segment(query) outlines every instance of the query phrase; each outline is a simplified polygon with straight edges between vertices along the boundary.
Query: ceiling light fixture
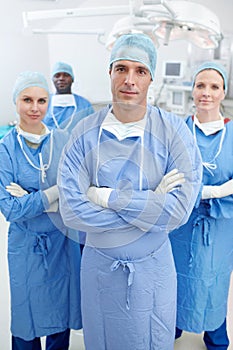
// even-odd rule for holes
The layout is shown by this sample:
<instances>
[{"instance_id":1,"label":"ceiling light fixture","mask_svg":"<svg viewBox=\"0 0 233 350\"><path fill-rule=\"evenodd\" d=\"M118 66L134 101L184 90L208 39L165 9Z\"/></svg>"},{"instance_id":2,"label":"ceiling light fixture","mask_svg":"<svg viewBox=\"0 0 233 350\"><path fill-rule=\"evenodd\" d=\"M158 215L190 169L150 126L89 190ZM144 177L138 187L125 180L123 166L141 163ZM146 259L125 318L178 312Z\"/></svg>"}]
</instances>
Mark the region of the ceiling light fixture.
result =
<instances>
[{"instance_id":1,"label":"ceiling light fixture","mask_svg":"<svg viewBox=\"0 0 233 350\"><path fill-rule=\"evenodd\" d=\"M41 11L24 12L23 15L24 28L30 28L31 22L35 20L48 19L59 19L81 17L99 16L120 15L127 15L115 23L107 39L105 44L107 48L111 48L116 39L122 34L131 33L144 33L150 36L154 43L158 48L160 40L164 45L168 45L170 40L186 40L204 49L216 49L223 37L220 28L219 18L211 11L204 6L187 0L129 0L129 6L117 6L88 8L64 9ZM55 33L54 28L46 29L34 29L33 33L40 34L46 34ZM64 29L59 31L60 34L85 34L89 31L72 31Z\"/></svg>"}]
</instances>

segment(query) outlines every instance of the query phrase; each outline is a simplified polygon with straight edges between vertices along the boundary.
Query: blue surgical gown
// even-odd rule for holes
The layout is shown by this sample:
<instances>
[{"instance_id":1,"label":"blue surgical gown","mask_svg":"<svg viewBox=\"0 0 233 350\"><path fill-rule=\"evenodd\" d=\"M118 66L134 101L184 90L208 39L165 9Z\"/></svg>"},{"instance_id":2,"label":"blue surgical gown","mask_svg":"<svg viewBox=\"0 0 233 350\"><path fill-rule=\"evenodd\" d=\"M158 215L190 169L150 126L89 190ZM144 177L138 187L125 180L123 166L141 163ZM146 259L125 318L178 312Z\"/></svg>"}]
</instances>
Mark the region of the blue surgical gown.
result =
<instances>
[{"instance_id":1,"label":"blue surgical gown","mask_svg":"<svg viewBox=\"0 0 233 350\"><path fill-rule=\"evenodd\" d=\"M233 261L233 233L232 229L233 223L233 194L223 198L215 199L198 200L189 220L185 225L170 233L170 238L174 255L178 277L178 298L177 327L183 330L198 333L205 331L212 331L218 328L224 321L227 311L227 303L230 279ZM203 162L213 164L208 170L203 166L203 185L219 185L233 178L233 123L230 121L225 124L226 132L220 153L214 161L213 160L218 152L223 131L222 130L212 135L207 136L196 126L196 132L197 142L201 152ZM187 123L191 131L193 128L193 118L188 116Z\"/></svg>"},{"instance_id":2,"label":"blue surgical gown","mask_svg":"<svg viewBox=\"0 0 233 350\"><path fill-rule=\"evenodd\" d=\"M61 151L67 139L67 135L58 130L53 137L53 149L51 165L47 171L45 181L41 183L41 172L30 164L24 155L17 139L17 132L15 128L0 141L0 209L6 220L10 222L8 234L8 257L11 299L11 331L13 335L28 341L40 336L44 336L64 331L68 328L80 329L82 327L80 307L80 247L75 241L67 238L69 230L62 221L59 212L47 214L45 211L49 206L48 200L42 190L56 184L57 168ZM50 134L43 142L38 149L29 148L22 137L23 148L33 165L40 168L38 153L41 152L44 163L48 163L50 146ZM13 181L29 192L29 194L19 198L11 196L4 188Z\"/></svg>"},{"instance_id":3,"label":"blue surgical gown","mask_svg":"<svg viewBox=\"0 0 233 350\"><path fill-rule=\"evenodd\" d=\"M50 129L58 128L54 121L52 114L53 113L56 121L59 126L59 128L63 129L67 127L67 125L70 131L73 127L78 121L94 112L94 110L91 104L88 100L81 96L76 94L73 94L75 100L76 106L76 111L74 115L73 115L75 108L74 106L69 106L65 107L55 106L52 112L52 107L51 103L52 99L50 99L47 113L43 121ZM72 116L73 116L74 122L73 120L72 125L68 125Z\"/></svg>"},{"instance_id":4,"label":"blue surgical gown","mask_svg":"<svg viewBox=\"0 0 233 350\"><path fill-rule=\"evenodd\" d=\"M83 252L81 267L81 287L83 326L86 350L123 350L169 350L173 349L176 312L176 274L168 235L169 231L186 222L197 197L201 181L201 165L199 152L193 138L184 121L177 117L154 107L148 106L146 126L143 137L129 137L119 141L112 133L101 128L102 123L109 111L109 106L79 122L66 146L60 162L58 176L61 204L61 213L66 225L87 232L87 242ZM156 195L154 191L165 174L175 168L185 174L186 181L179 189L167 194ZM86 194L90 185L114 188L108 203L109 208L104 208L90 202Z\"/></svg>"}]
</instances>

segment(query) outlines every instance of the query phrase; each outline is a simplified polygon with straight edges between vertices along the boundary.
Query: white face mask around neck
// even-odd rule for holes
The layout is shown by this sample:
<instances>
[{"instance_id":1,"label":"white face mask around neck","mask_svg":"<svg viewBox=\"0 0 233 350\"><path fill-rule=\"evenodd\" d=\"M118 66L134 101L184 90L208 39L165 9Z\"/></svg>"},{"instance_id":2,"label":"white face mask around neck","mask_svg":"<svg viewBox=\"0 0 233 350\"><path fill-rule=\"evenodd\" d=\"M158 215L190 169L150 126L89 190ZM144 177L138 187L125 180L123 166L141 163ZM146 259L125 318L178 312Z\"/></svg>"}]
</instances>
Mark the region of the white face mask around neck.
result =
<instances>
[{"instance_id":1,"label":"white face mask around neck","mask_svg":"<svg viewBox=\"0 0 233 350\"><path fill-rule=\"evenodd\" d=\"M202 130L205 135L208 136L217 132L223 129L224 127L224 121L222 117L218 120L217 121L213 121L205 123L200 123L197 117L195 115L194 117L194 124L201 130Z\"/></svg>"},{"instance_id":2,"label":"white face mask around neck","mask_svg":"<svg viewBox=\"0 0 233 350\"><path fill-rule=\"evenodd\" d=\"M76 103L73 94L57 94L52 97L52 106L55 107L67 107L72 106L76 107Z\"/></svg>"},{"instance_id":3,"label":"white face mask around neck","mask_svg":"<svg viewBox=\"0 0 233 350\"><path fill-rule=\"evenodd\" d=\"M145 117L139 121L135 122L125 123L120 122L111 112L109 112L104 121L102 125L102 129L104 129L110 132L115 135L118 139L120 141L128 137L143 137L146 123L146 117Z\"/></svg>"},{"instance_id":4,"label":"white face mask around neck","mask_svg":"<svg viewBox=\"0 0 233 350\"><path fill-rule=\"evenodd\" d=\"M44 125L44 130L43 134L35 134L27 132L22 129L18 126L17 125L17 130L18 134L25 138L25 139L31 143L35 144L39 144L49 135L50 131L47 127L48 126Z\"/></svg>"}]
</instances>

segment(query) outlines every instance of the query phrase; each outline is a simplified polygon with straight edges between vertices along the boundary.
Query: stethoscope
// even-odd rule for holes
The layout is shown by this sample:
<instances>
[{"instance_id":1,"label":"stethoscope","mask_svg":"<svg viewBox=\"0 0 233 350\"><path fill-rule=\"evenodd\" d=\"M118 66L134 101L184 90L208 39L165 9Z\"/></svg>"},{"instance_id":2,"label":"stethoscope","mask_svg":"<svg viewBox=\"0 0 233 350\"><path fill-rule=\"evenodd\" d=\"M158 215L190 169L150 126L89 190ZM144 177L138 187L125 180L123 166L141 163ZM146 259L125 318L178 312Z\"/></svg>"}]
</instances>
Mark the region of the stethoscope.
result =
<instances>
[{"instance_id":1,"label":"stethoscope","mask_svg":"<svg viewBox=\"0 0 233 350\"><path fill-rule=\"evenodd\" d=\"M21 150L29 164L34 168L40 171L41 171L41 179L42 183L44 183L46 176L46 172L49 168L51 164L52 159L53 147L53 129L50 133L50 145L49 156L49 160L47 164L44 164L42 154L40 151L39 155L39 159L40 167L36 166L31 160L28 156L25 150L24 151L22 140L19 133L17 133L17 139L19 143Z\"/></svg>"},{"instance_id":2,"label":"stethoscope","mask_svg":"<svg viewBox=\"0 0 233 350\"><path fill-rule=\"evenodd\" d=\"M70 118L69 117L69 121L65 128L63 128L63 130L67 130L69 128L73 121L74 115L76 114L77 110L77 106L74 100L74 103L68 106L68 105L65 107L72 107L73 105L74 109L74 110ZM56 127L56 128L61 129L56 119L53 111L54 109L54 107L58 107L60 106L53 103L53 97L52 100L50 108L50 113L54 122L54 123ZM61 105L60 107L62 107Z\"/></svg>"},{"instance_id":3,"label":"stethoscope","mask_svg":"<svg viewBox=\"0 0 233 350\"><path fill-rule=\"evenodd\" d=\"M139 136L141 140L141 145L140 150L141 148L140 163L139 184L139 189L142 190L143 186L143 175L144 157L144 131L141 136L140 134ZM102 132L104 128L102 123L100 127L99 134L98 133L97 151L96 168L95 179L97 188L98 186L99 188L98 171L100 163L100 140ZM108 112L104 120L105 120L112 111L113 108L111 107ZM146 115L145 117L147 117Z\"/></svg>"},{"instance_id":4,"label":"stethoscope","mask_svg":"<svg viewBox=\"0 0 233 350\"><path fill-rule=\"evenodd\" d=\"M213 158L210 162L204 162L202 161L203 166L204 166L209 173L213 176L214 176L213 172L210 170L214 170L218 167L217 166L215 162L215 161L221 152L222 148L222 146L225 136L226 130L225 125L222 130L221 138L219 144L218 150ZM194 139L196 143L197 144L198 144L197 142L196 129L196 125L194 121L193 122L193 133Z\"/></svg>"}]
</instances>

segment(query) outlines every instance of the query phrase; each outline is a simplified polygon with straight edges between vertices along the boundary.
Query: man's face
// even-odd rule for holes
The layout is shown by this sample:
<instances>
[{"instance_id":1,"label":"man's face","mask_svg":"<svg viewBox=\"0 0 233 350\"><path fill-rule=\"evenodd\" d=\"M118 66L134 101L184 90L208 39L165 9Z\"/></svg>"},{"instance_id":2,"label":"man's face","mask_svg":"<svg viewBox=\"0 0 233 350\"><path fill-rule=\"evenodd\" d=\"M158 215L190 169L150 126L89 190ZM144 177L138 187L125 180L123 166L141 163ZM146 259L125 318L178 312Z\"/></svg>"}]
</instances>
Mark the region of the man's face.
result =
<instances>
[{"instance_id":1,"label":"man's face","mask_svg":"<svg viewBox=\"0 0 233 350\"><path fill-rule=\"evenodd\" d=\"M111 83L111 89L113 98L113 102L119 102L127 104L146 106L147 102L147 93L149 86L151 82L151 76L149 71L147 67L141 63L127 60L121 60L113 63L110 71Z\"/></svg>"},{"instance_id":2,"label":"man's face","mask_svg":"<svg viewBox=\"0 0 233 350\"><path fill-rule=\"evenodd\" d=\"M72 77L67 73L63 72L57 72L53 77L53 82L56 89L56 93L59 94L70 94L71 92L71 88L73 81Z\"/></svg>"}]
</instances>

